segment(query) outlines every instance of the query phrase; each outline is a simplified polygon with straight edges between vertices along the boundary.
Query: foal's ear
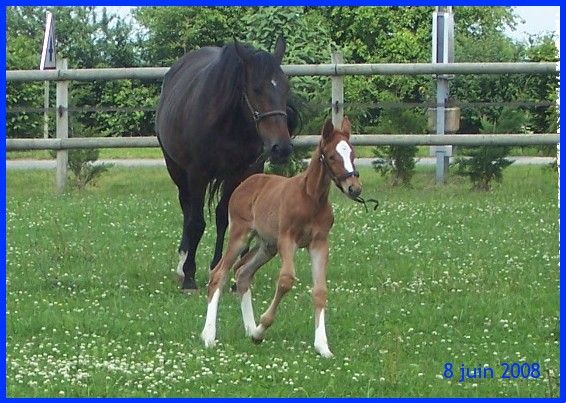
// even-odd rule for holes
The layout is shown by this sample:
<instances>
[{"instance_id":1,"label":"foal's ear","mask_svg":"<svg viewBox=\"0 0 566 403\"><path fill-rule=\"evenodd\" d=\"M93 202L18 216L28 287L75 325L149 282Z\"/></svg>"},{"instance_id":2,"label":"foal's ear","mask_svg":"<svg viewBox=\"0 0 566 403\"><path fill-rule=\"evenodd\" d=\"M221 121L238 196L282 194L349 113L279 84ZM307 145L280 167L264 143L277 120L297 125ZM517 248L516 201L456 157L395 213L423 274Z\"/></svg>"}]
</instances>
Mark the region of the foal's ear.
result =
<instances>
[{"instance_id":1,"label":"foal's ear","mask_svg":"<svg viewBox=\"0 0 566 403\"><path fill-rule=\"evenodd\" d=\"M282 62L285 51L286 46L286 42L282 34L278 36L275 46L274 54L273 55L279 65Z\"/></svg>"},{"instance_id":2,"label":"foal's ear","mask_svg":"<svg viewBox=\"0 0 566 403\"><path fill-rule=\"evenodd\" d=\"M344 116L343 118L341 130L346 137L349 138L351 133L351 124L347 116Z\"/></svg>"},{"instance_id":3,"label":"foal's ear","mask_svg":"<svg viewBox=\"0 0 566 403\"><path fill-rule=\"evenodd\" d=\"M331 119L327 119L323 127L321 134L324 141L327 141L331 139L333 131L334 131L334 127Z\"/></svg>"}]
</instances>

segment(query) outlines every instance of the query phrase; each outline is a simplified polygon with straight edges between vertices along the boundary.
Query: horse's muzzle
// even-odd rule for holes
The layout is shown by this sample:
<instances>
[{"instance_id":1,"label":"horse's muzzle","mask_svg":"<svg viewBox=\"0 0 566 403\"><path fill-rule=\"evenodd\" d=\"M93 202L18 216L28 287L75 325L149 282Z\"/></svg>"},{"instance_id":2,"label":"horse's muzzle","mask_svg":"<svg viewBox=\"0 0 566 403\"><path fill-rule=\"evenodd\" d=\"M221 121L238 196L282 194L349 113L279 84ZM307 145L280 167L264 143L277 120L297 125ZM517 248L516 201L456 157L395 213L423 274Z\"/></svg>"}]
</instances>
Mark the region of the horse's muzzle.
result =
<instances>
[{"instance_id":1,"label":"horse's muzzle","mask_svg":"<svg viewBox=\"0 0 566 403\"><path fill-rule=\"evenodd\" d=\"M292 143L288 142L289 143L277 143L272 146L269 153L270 160L274 163L278 164L282 164L288 162L289 158L293 151L293 147Z\"/></svg>"}]
</instances>

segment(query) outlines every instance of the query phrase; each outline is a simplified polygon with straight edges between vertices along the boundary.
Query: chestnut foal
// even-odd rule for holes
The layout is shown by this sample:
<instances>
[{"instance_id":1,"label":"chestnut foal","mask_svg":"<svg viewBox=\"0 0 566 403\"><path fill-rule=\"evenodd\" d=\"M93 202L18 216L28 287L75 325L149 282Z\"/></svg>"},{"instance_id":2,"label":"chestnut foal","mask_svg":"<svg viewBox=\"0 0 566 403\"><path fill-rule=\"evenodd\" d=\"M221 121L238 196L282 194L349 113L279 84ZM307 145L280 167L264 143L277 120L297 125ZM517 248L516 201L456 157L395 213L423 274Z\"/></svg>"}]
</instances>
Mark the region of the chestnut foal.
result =
<instances>
[{"instance_id":1,"label":"chestnut foal","mask_svg":"<svg viewBox=\"0 0 566 403\"><path fill-rule=\"evenodd\" d=\"M206 321L201 337L207 347L215 345L217 309L220 291L226 280L227 274L240 253L254 236L258 239L257 245L241 258L237 265L237 290L241 297L241 307L246 335L258 343L263 339L265 331L272 323L278 306L283 296L292 288L295 277L293 258L297 248L307 247L311 256L313 283L312 295L315 311L315 335L314 348L324 357L333 357L328 345L325 328L324 311L327 297L326 272L329 251L328 244L328 235L333 223L333 213L328 198L332 180L345 195L355 200L361 195L361 184L353 164L354 153L349 140L352 126L345 116L340 130L335 129L329 119L324 125L320 142L306 171L294 177L288 178L274 175L258 174L251 176L239 185L233 193L229 202L229 240L225 254L211 273L208 286L208 305ZM282 262L274 298L257 326L254 319L250 287L250 281L257 270L276 255L280 254Z\"/></svg>"}]
</instances>

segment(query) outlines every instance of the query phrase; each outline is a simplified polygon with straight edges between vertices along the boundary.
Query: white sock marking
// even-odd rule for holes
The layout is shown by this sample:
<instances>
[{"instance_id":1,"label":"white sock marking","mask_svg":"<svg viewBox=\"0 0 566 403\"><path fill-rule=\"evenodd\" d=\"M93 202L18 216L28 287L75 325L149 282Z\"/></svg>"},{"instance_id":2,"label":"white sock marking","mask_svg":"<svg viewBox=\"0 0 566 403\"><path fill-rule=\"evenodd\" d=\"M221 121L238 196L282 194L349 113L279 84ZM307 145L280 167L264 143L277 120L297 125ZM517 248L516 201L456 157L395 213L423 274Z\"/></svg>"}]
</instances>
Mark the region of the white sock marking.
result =
<instances>
[{"instance_id":1,"label":"white sock marking","mask_svg":"<svg viewBox=\"0 0 566 403\"><path fill-rule=\"evenodd\" d=\"M264 326L260 323L252 332L251 335L254 339L259 340L263 339L263 337L265 330Z\"/></svg>"},{"instance_id":2,"label":"white sock marking","mask_svg":"<svg viewBox=\"0 0 566 403\"><path fill-rule=\"evenodd\" d=\"M202 340L204 341L205 347L210 347L214 346L215 342L216 330L216 323L218 303L219 301L220 289L218 288L214 293L212 298L208 305L206 319L204 327L201 336Z\"/></svg>"},{"instance_id":3,"label":"white sock marking","mask_svg":"<svg viewBox=\"0 0 566 403\"><path fill-rule=\"evenodd\" d=\"M179 261L176 272L178 276L182 277L183 278L185 277L183 269L183 266L187 258L188 253L186 252L181 251L180 253L179 251Z\"/></svg>"},{"instance_id":4,"label":"white sock marking","mask_svg":"<svg viewBox=\"0 0 566 403\"><path fill-rule=\"evenodd\" d=\"M315 330L315 339L314 344L315 350L321 354L325 358L331 358L333 355L329 349L325 330L324 309L322 309L320 313L318 326Z\"/></svg>"},{"instance_id":5,"label":"white sock marking","mask_svg":"<svg viewBox=\"0 0 566 403\"><path fill-rule=\"evenodd\" d=\"M341 140L336 146L336 150L343 160L344 166L344 167L348 173L353 172L354 170L352 162L350 158L352 150L347 142L343 140Z\"/></svg>"},{"instance_id":6,"label":"white sock marking","mask_svg":"<svg viewBox=\"0 0 566 403\"><path fill-rule=\"evenodd\" d=\"M251 294L251 290L249 289L242 295L241 304L241 308L244 325L245 331L246 336L251 336L253 331L256 327L253 310Z\"/></svg>"}]
</instances>

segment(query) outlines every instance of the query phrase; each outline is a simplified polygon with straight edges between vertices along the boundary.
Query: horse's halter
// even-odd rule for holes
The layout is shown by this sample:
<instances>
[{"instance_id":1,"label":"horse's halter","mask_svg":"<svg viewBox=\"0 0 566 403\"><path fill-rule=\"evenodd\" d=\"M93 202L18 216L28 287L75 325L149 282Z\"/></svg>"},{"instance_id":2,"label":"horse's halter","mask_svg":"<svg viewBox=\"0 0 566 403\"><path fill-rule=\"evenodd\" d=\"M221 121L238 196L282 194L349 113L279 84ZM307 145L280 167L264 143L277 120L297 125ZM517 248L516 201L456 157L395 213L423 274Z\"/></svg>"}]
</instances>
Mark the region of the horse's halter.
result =
<instances>
[{"instance_id":1,"label":"horse's halter","mask_svg":"<svg viewBox=\"0 0 566 403\"><path fill-rule=\"evenodd\" d=\"M263 119L268 117L277 115L281 115L287 118L287 114L286 111L280 110L275 110L261 113L253 108L250 102L246 92L244 92L243 96L244 100L252 115L252 116L257 128L258 123Z\"/></svg>"}]
</instances>

